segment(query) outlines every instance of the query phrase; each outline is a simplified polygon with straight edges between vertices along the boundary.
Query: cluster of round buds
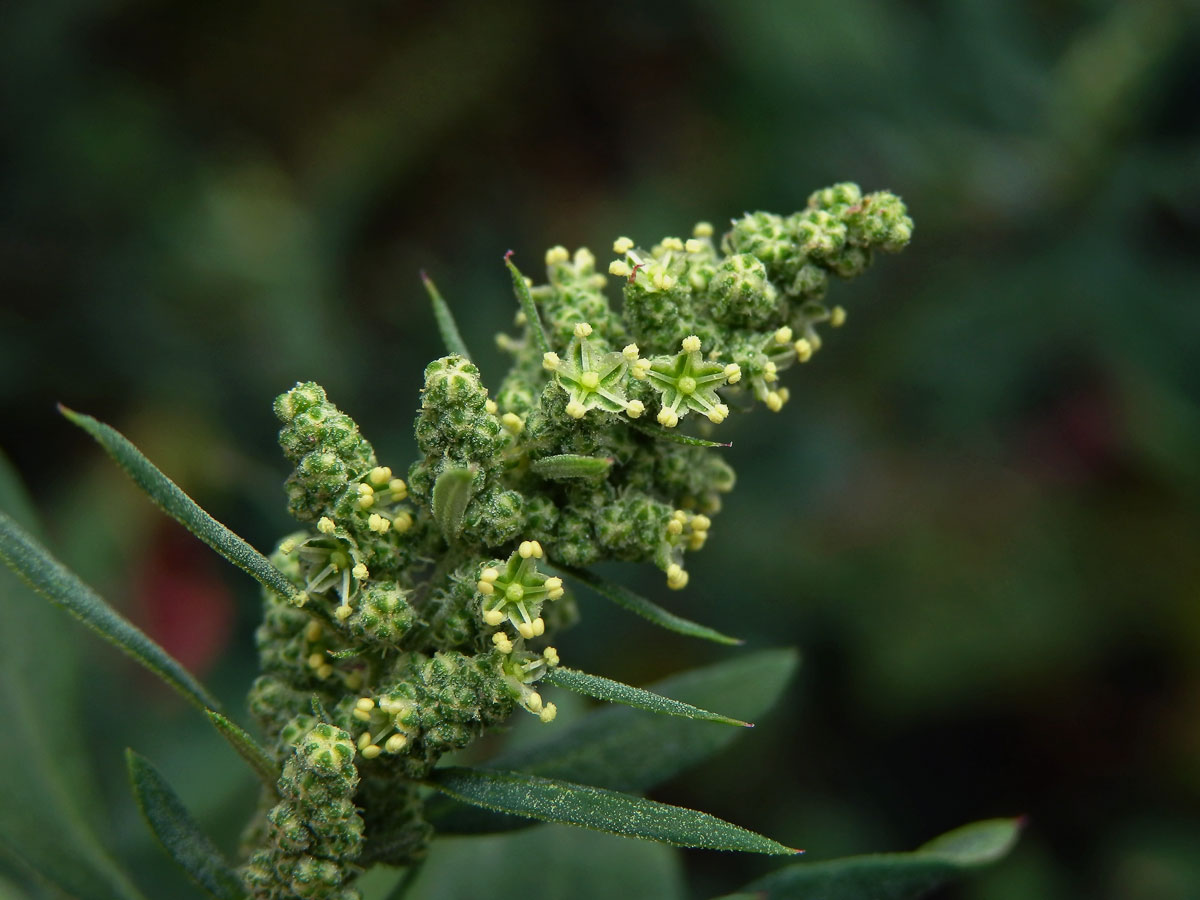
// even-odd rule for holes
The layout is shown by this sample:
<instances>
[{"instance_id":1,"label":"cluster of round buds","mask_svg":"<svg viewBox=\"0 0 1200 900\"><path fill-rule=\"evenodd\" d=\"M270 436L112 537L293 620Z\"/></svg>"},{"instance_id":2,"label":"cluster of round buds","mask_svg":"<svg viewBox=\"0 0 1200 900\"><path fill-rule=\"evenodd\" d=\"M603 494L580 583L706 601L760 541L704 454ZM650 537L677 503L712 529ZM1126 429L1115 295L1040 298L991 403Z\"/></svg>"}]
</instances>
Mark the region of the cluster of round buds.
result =
<instances>
[{"instance_id":1,"label":"cluster of round buds","mask_svg":"<svg viewBox=\"0 0 1200 900\"><path fill-rule=\"evenodd\" d=\"M666 529L668 544L683 547L690 551L695 551L702 548L708 537L708 532L711 526L711 519L706 515L693 513L679 509L674 512L668 521Z\"/></svg>"},{"instance_id":2,"label":"cluster of round buds","mask_svg":"<svg viewBox=\"0 0 1200 900\"><path fill-rule=\"evenodd\" d=\"M365 727L356 740L358 752L366 759L375 759L384 753L398 754L408 746L409 736L406 732L407 726L401 721L413 708L409 701L401 700L385 695L378 699L368 696L357 698L351 710L351 716Z\"/></svg>"},{"instance_id":3,"label":"cluster of round buds","mask_svg":"<svg viewBox=\"0 0 1200 900\"><path fill-rule=\"evenodd\" d=\"M356 495L354 505L360 510L369 511L367 523L369 531L383 535L394 528L397 533L404 533L412 527L413 519L410 511L396 507L408 497L408 488L403 479L393 476L392 470L385 466L377 466L370 470L365 479L356 485Z\"/></svg>"},{"instance_id":4,"label":"cluster of round buds","mask_svg":"<svg viewBox=\"0 0 1200 900\"><path fill-rule=\"evenodd\" d=\"M538 716L543 723L550 723L556 718L557 710L555 703L544 701L541 695L533 686L551 669L559 665L559 657L555 647L546 647L540 654L529 651L519 651L509 654L502 666L502 672L510 687L515 693L518 703L529 712Z\"/></svg>"},{"instance_id":5,"label":"cluster of round buds","mask_svg":"<svg viewBox=\"0 0 1200 900\"><path fill-rule=\"evenodd\" d=\"M701 354L701 341L698 336L692 335L683 339L680 352L675 357L661 357L652 361L646 374L647 381L661 396L661 407L656 420L665 427L674 427L689 410L701 411L711 422L720 423L728 416L729 410L716 393L716 389L728 383L735 383L742 377L739 366L704 359Z\"/></svg>"},{"instance_id":6,"label":"cluster of round buds","mask_svg":"<svg viewBox=\"0 0 1200 900\"><path fill-rule=\"evenodd\" d=\"M624 383L631 361L626 353L605 352L589 339L593 332L592 326L586 322L575 324L573 337L566 351L566 359L553 352L543 354L543 368L552 373L557 383L568 395L567 415L580 420L590 409L599 408L609 412L625 412L633 418L640 416L645 406L639 401L626 399Z\"/></svg>"},{"instance_id":7,"label":"cluster of round buds","mask_svg":"<svg viewBox=\"0 0 1200 900\"><path fill-rule=\"evenodd\" d=\"M495 562L484 567L480 573L477 588L482 597L481 616L486 625L497 627L507 620L521 638L530 639L544 633L545 624L540 614L544 600L558 600L564 592L561 578L544 575L538 571L534 560L544 557L543 551L538 541L523 541L505 564ZM505 636L502 640L492 639L498 649L505 653L512 653L512 642Z\"/></svg>"}]
</instances>

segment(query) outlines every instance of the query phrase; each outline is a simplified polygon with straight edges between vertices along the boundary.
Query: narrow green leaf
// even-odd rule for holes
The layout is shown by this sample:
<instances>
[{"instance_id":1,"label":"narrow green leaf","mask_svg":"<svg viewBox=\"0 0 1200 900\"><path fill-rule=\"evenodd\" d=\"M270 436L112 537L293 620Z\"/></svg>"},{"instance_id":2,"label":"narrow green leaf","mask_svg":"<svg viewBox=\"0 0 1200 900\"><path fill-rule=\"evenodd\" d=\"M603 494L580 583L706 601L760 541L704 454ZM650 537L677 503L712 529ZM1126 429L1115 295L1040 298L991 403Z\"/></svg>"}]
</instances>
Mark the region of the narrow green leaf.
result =
<instances>
[{"instance_id":1,"label":"narrow green leaf","mask_svg":"<svg viewBox=\"0 0 1200 900\"><path fill-rule=\"evenodd\" d=\"M550 352L551 348L540 318L536 305L524 276L510 259L513 251L509 250L505 255L504 259L511 276L515 293L520 303L528 321L528 327L535 338L542 353Z\"/></svg>"},{"instance_id":2,"label":"narrow green leaf","mask_svg":"<svg viewBox=\"0 0 1200 900\"><path fill-rule=\"evenodd\" d=\"M686 847L775 854L793 854L797 852L763 836L705 813L602 788L511 772L451 767L433 771L429 784L455 799L495 811Z\"/></svg>"},{"instance_id":3,"label":"narrow green leaf","mask_svg":"<svg viewBox=\"0 0 1200 900\"><path fill-rule=\"evenodd\" d=\"M6 515L0 511L0 557L31 587L47 599L63 608L87 626L155 674L188 700L203 709L212 708L219 709L220 705L190 673L157 644L117 612Z\"/></svg>"},{"instance_id":4,"label":"narrow green leaf","mask_svg":"<svg viewBox=\"0 0 1200 900\"><path fill-rule=\"evenodd\" d=\"M810 900L816 896L826 900L856 900L867 897L883 900L907 900L924 896L927 892L976 868L999 860L1011 850L1019 836L1022 820L994 819L967 825L939 837L913 852L857 856L823 862L790 865L753 882L742 889L745 894L766 900Z\"/></svg>"},{"instance_id":5,"label":"narrow green leaf","mask_svg":"<svg viewBox=\"0 0 1200 900\"><path fill-rule=\"evenodd\" d=\"M627 588L588 571L554 563L555 567L587 585L600 595L659 626L678 633L727 645L741 645L743 641L676 615L635 593Z\"/></svg>"},{"instance_id":6,"label":"narrow green leaf","mask_svg":"<svg viewBox=\"0 0 1200 900\"><path fill-rule=\"evenodd\" d=\"M607 476L614 462L613 457L598 457L569 454L561 454L541 458L531 463L530 469L536 475L547 480L599 479Z\"/></svg>"},{"instance_id":7,"label":"narrow green leaf","mask_svg":"<svg viewBox=\"0 0 1200 900\"><path fill-rule=\"evenodd\" d=\"M549 671L543 679L545 683L577 692L597 699L673 716L744 727L753 727L750 723L712 712L639 688L606 678L559 666Z\"/></svg>"},{"instance_id":8,"label":"narrow green leaf","mask_svg":"<svg viewBox=\"0 0 1200 900\"><path fill-rule=\"evenodd\" d=\"M280 774L279 767L267 752L242 728L217 711L209 709L205 711L211 723L233 748L250 766L269 788L274 790Z\"/></svg>"},{"instance_id":9,"label":"narrow green leaf","mask_svg":"<svg viewBox=\"0 0 1200 900\"><path fill-rule=\"evenodd\" d=\"M443 471L436 479L432 494L432 514L448 541L455 539L461 530L463 520L467 506L472 496L475 473L466 468L454 468Z\"/></svg>"},{"instance_id":10,"label":"narrow green leaf","mask_svg":"<svg viewBox=\"0 0 1200 900\"><path fill-rule=\"evenodd\" d=\"M717 442L681 433L673 429L652 425L647 422L623 417L622 420L631 427L650 437L688 446L712 448L727 448L732 446L732 442Z\"/></svg>"},{"instance_id":11,"label":"narrow green leaf","mask_svg":"<svg viewBox=\"0 0 1200 900\"><path fill-rule=\"evenodd\" d=\"M172 788L148 760L127 748L126 755L130 782L140 810L151 830L167 852L198 886L220 900L244 900L245 891L241 881L220 852L200 830Z\"/></svg>"},{"instance_id":12,"label":"narrow green leaf","mask_svg":"<svg viewBox=\"0 0 1200 900\"><path fill-rule=\"evenodd\" d=\"M230 562L247 572L264 586L297 605L301 605L296 587L260 553L244 540L212 517L155 466L121 433L91 417L60 406L60 410L68 419L91 435L157 505Z\"/></svg>"},{"instance_id":13,"label":"narrow green leaf","mask_svg":"<svg viewBox=\"0 0 1200 900\"><path fill-rule=\"evenodd\" d=\"M489 762L492 767L630 792L646 791L725 748L744 732L672 717L650 715L633 708L614 706L597 710L562 728L547 729L548 739L539 744L506 750ZM794 675L799 656L792 650L770 650L743 654L732 660L686 672L651 685L654 691L705 708L727 709L748 720L758 720L773 706ZM444 798L431 798L427 805L427 816L440 833L476 834L526 827L529 820L468 808Z\"/></svg>"},{"instance_id":14,"label":"narrow green leaf","mask_svg":"<svg viewBox=\"0 0 1200 900\"><path fill-rule=\"evenodd\" d=\"M430 298L437 325L443 341L449 353L458 355L470 361L471 357L448 305L441 296L432 279L422 270L419 275Z\"/></svg>"}]
</instances>

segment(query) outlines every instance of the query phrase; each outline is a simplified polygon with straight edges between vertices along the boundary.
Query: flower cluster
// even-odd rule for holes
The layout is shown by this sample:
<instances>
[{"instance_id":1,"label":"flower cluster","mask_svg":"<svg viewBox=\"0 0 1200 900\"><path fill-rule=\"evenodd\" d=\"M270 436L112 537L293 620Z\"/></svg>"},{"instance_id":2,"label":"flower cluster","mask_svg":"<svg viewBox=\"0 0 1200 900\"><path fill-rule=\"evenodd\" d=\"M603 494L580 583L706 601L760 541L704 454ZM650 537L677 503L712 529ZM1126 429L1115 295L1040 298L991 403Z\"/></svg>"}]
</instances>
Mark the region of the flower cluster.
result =
<instances>
[{"instance_id":1,"label":"flower cluster","mask_svg":"<svg viewBox=\"0 0 1200 900\"><path fill-rule=\"evenodd\" d=\"M280 541L272 560L301 593L301 606L268 593L258 639L263 671L250 692L250 708L271 736L283 773L277 795L251 835L259 844L243 874L252 898L350 898L348 867L378 862L402 866L421 856L429 837L418 783L445 753L463 748L519 708L551 723L557 708L542 697L537 684L560 663L550 637L575 619L569 570L615 560L655 565L673 590L689 585L684 556L703 548L735 474L711 443L680 433L695 422L706 433L757 402L776 412L789 400L782 373L821 350L821 326L842 326L846 312L823 304L829 280L859 275L878 251L897 252L908 240L913 226L898 198L842 183L813 194L804 210L787 217L757 212L738 219L718 242L710 225L700 222L687 240L669 237L646 248L620 237L605 276L591 251L548 250L544 285L517 281L526 304L516 318L521 334L498 336L498 345L514 357L493 397L476 366L462 354L449 354L427 366L415 431L420 457L403 473L382 464L356 424L313 382L298 384L276 401L281 447L295 468L286 485L290 513L306 527ZM621 312L614 311L603 290L614 276L624 292Z\"/></svg>"}]
</instances>

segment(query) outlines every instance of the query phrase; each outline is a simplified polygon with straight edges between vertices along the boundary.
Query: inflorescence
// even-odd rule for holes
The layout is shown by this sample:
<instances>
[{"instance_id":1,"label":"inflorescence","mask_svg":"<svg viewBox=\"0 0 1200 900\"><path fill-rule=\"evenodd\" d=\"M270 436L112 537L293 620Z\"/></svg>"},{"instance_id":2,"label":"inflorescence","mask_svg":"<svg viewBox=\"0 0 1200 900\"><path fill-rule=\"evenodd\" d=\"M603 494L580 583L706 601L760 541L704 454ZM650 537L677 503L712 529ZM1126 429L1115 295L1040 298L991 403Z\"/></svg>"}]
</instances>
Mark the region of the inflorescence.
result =
<instances>
[{"instance_id":1,"label":"inflorescence","mask_svg":"<svg viewBox=\"0 0 1200 900\"><path fill-rule=\"evenodd\" d=\"M718 243L711 225L699 223L688 240L670 236L647 248L621 236L603 275L592 252L555 247L546 253L546 284L525 284L538 314L518 313L519 335L497 337L514 362L492 397L474 364L459 354L437 359L427 367L415 432L421 456L402 477L378 462L374 448L317 383L300 383L276 400L281 447L295 468L286 485L289 511L305 528L281 540L272 560L301 593L299 606L268 592L258 640L263 673L251 689L250 708L274 740L283 774L264 815L246 834L254 848L243 877L252 898L354 898L349 882L360 867L376 863L406 865L422 855L432 832L423 818L419 783L444 753L464 747L520 707L548 723L557 707L541 697L536 684L560 662L549 636L574 620L574 605L560 570L613 560L654 564L674 590L689 584L684 555L703 548L734 472L711 446L678 437L692 413L706 431L758 402L777 413L790 397L780 378L790 366L809 362L822 346L821 326L841 327L846 312L823 303L830 279L860 275L877 251L897 252L909 241L913 227L901 200L886 191L867 195L848 182L815 192L804 210L786 217L756 211L736 220ZM603 291L611 275L621 286L624 304L616 312Z\"/></svg>"}]
</instances>

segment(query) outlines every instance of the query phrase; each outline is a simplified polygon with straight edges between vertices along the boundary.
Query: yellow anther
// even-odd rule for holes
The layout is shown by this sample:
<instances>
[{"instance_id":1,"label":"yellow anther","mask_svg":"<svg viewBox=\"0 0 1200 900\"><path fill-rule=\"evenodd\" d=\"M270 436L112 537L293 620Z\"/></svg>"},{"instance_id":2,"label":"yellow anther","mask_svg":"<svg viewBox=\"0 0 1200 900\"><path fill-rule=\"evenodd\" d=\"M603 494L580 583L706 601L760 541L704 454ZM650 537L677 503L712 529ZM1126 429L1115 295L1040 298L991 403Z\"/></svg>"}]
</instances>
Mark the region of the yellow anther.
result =
<instances>
[{"instance_id":1,"label":"yellow anther","mask_svg":"<svg viewBox=\"0 0 1200 900\"><path fill-rule=\"evenodd\" d=\"M644 358L639 358L632 364L631 373L633 377L639 380L645 380L651 368L651 360Z\"/></svg>"},{"instance_id":2,"label":"yellow anther","mask_svg":"<svg viewBox=\"0 0 1200 900\"><path fill-rule=\"evenodd\" d=\"M587 408L581 403L575 400L568 401L565 411L569 417L576 419L580 419L586 414Z\"/></svg>"},{"instance_id":3,"label":"yellow anther","mask_svg":"<svg viewBox=\"0 0 1200 900\"><path fill-rule=\"evenodd\" d=\"M364 731L360 735L357 741L357 747L361 750L372 744L372 734L368 731Z\"/></svg>"},{"instance_id":4,"label":"yellow anther","mask_svg":"<svg viewBox=\"0 0 1200 900\"><path fill-rule=\"evenodd\" d=\"M489 399L485 401L485 409L489 414L494 415L498 412L498 406L493 399Z\"/></svg>"},{"instance_id":5,"label":"yellow anther","mask_svg":"<svg viewBox=\"0 0 1200 900\"><path fill-rule=\"evenodd\" d=\"M678 414L668 408L661 408L656 418L658 422L665 427L669 428L674 427L678 424L679 419Z\"/></svg>"},{"instance_id":6,"label":"yellow anther","mask_svg":"<svg viewBox=\"0 0 1200 900\"><path fill-rule=\"evenodd\" d=\"M555 246L546 251L545 258L545 264L550 265L566 262L569 258L569 254L566 248L562 246Z\"/></svg>"},{"instance_id":7,"label":"yellow anther","mask_svg":"<svg viewBox=\"0 0 1200 900\"><path fill-rule=\"evenodd\" d=\"M551 702L545 704L539 714L541 722L546 723L550 723L556 718L557 710L556 705Z\"/></svg>"},{"instance_id":8,"label":"yellow anther","mask_svg":"<svg viewBox=\"0 0 1200 900\"><path fill-rule=\"evenodd\" d=\"M836 306L831 310L830 319L830 323L831 327L838 328L845 324L847 315L846 310L840 306Z\"/></svg>"},{"instance_id":9,"label":"yellow anther","mask_svg":"<svg viewBox=\"0 0 1200 900\"><path fill-rule=\"evenodd\" d=\"M767 394L765 402L769 410L773 412L778 412L782 409L783 403L783 399L777 391L772 391Z\"/></svg>"},{"instance_id":10,"label":"yellow anther","mask_svg":"<svg viewBox=\"0 0 1200 900\"><path fill-rule=\"evenodd\" d=\"M543 368L549 371L556 371L561 364L561 361L557 353L551 351L543 354Z\"/></svg>"},{"instance_id":11,"label":"yellow anther","mask_svg":"<svg viewBox=\"0 0 1200 900\"><path fill-rule=\"evenodd\" d=\"M375 504L375 497L372 495L364 494L359 497L356 505L361 509L369 509Z\"/></svg>"},{"instance_id":12,"label":"yellow anther","mask_svg":"<svg viewBox=\"0 0 1200 900\"><path fill-rule=\"evenodd\" d=\"M645 412L645 406L643 402L639 400L633 400L628 402L625 408L626 413L630 418L637 419Z\"/></svg>"},{"instance_id":13,"label":"yellow anther","mask_svg":"<svg viewBox=\"0 0 1200 900\"><path fill-rule=\"evenodd\" d=\"M727 418L729 410L726 404L716 404L707 414L708 419L715 424L719 424Z\"/></svg>"},{"instance_id":14,"label":"yellow anther","mask_svg":"<svg viewBox=\"0 0 1200 900\"><path fill-rule=\"evenodd\" d=\"M393 495L393 500L399 501L405 499L408 493L406 484L401 478L394 478L390 480L388 487Z\"/></svg>"},{"instance_id":15,"label":"yellow anther","mask_svg":"<svg viewBox=\"0 0 1200 900\"><path fill-rule=\"evenodd\" d=\"M681 525L684 524L688 521L689 515L686 510L676 509L672 514L672 519L681 523Z\"/></svg>"},{"instance_id":16,"label":"yellow anther","mask_svg":"<svg viewBox=\"0 0 1200 900\"><path fill-rule=\"evenodd\" d=\"M501 417L501 423L505 429L515 435L521 433L524 428L524 422L516 413L508 412Z\"/></svg>"},{"instance_id":17,"label":"yellow anther","mask_svg":"<svg viewBox=\"0 0 1200 900\"><path fill-rule=\"evenodd\" d=\"M669 535L680 535L683 530L683 524L679 521L675 519L672 519L667 523L666 530Z\"/></svg>"},{"instance_id":18,"label":"yellow anther","mask_svg":"<svg viewBox=\"0 0 1200 900\"><path fill-rule=\"evenodd\" d=\"M690 238L683 244L687 253L699 253L704 249L704 245L702 241L694 238Z\"/></svg>"},{"instance_id":19,"label":"yellow anther","mask_svg":"<svg viewBox=\"0 0 1200 900\"><path fill-rule=\"evenodd\" d=\"M369 576L369 572L367 567L364 563L359 563L353 567L352 572L353 577L358 580L366 580Z\"/></svg>"},{"instance_id":20,"label":"yellow anther","mask_svg":"<svg viewBox=\"0 0 1200 900\"><path fill-rule=\"evenodd\" d=\"M532 624L534 636L541 636L545 631L545 625L543 617L538 617L533 620Z\"/></svg>"},{"instance_id":21,"label":"yellow anther","mask_svg":"<svg viewBox=\"0 0 1200 900\"><path fill-rule=\"evenodd\" d=\"M360 495L370 496L374 494L374 490L371 485L364 483L357 484L357 490Z\"/></svg>"},{"instance_id":22,"label":"yellow anther","mask_svg":"<svg viewBox=\"0 0 1200 900\"><path fill-rule=\"evenodd\" d=\"M626 360L633 362L638 359L640 351L636 343L631 343L622 348L622 354Z\"/></svg>"},{"instance_id":23,"label":"yellow anther","mask_svg":"<svg viewBox=\"0 0 1200 900\"><path fill-rule=\"evenodd\" d=\"M804 338L800 338L795 342L794 346L797 356L799 362L804 363L808 361L812 356L815 349L808 339Z\"/></svg>"},{"instance_id":24,"label":"yellow anther","mask_svg":"<svg viewBox=\"0 0 1200 900\"><path fill-rule=\"evenodd\" d=\"M527 324L528 320L527 316L523 309L518 309L514 316L514 324L518 326L523 326Z\"/></svg>"},{"instance_id":25,"label":"yellow anther","mask_svg":"<svg viewBox=\"0 0 1200 900\"><path fill-rule=\"evenodd\" d=\"M506 617L500 608L486 610L483 614L483 618L486 624L493 627L498 626Z\"/></svg>"},{"instance_id":26,"label":"yellow anther","mask_svg":"<svg viewBox=\"0 0 1200 900\"><path fill-rule=\"evenodd\" d=\"M382 487L389 482L392 477L392 471L390 467L380 466L372 469L369 475L370 481L376 486Z\"/></svg>"},{"instance_id":27,"label":"yellow anther","mask_svg":"<svg viewBox=\"0 0 1200 900\"><path fill-rule=\"evenodd\" d=\"M673 563L668 567L667 574L667 583L669 588L677 590L684 588L687 584L689 579L688 573L677 564Z\"/></svg>"},{"instance_id":28,"label":"yellow anther","mask_svg":"<svg viewBox=\"0 0 1200 900\"><path fill-rule=\"evenodd\" d=\"M615 241L612 246L613 252L624 254L634 247L634 243L630 238L622 236Z\"/></svg>"},{"instance_id":29,"label":"yellow anther","mask_svg":"<svg viewBox=\"0 0 1200 900\"><path fill-rule=\"evenodd\" d=\"M790 390L785 387L780 387L777 391L783 403L786 404L790 398Z\"/></svg>"},{"instance_id":30,"label":"yellow anther","mask_svg":"<svg viewBox=\"0 0 1200 900\"><path fill-rule=\"evenodd\" d=\"M819 334L813 329L808 335L808 339L812 346L814 352L820 350L823 342Z\"/></svg>"},{"instance_id":31,"label":"yellow anther","mask_svg":"<svg viewBox=\"0 0 1200 900\"><path fill-rule=\"evenodd\" d=\"M374 709L376 705L374 699L370 697L360 697L355 704L355 708L369 712Z\"/></svg>"},{"instance_id":32,"label":"yellow anther","mask_svg":"<svg viewBox=\"0 0 1200 900\"><path fill-rule=\"evenodd\" d=\"M589 249L585 247L580 247L575 252L573 259L575 265L579 268L588 268L594 265L595 261L595 257Z\"/></svg>"},{"instance_id":33,"label":"yellow anther","mask_svg":"<svg viewBox=\"0 0 1200 900\"><path fill-rule=\"evenodd\" d=\"M735 363L730 363L725 366L724 373L726 380L729 384L736 384L741 378L742 373L739 365Z\"/></svg>"},{"instance_id":34,"label":"yellow anther","mask_svg":"<svg viewBox=\"0 0 1200 900\"><path fill-rule=\"evenodd\" d=\"M559 665L560 659L556 648L552 647L546 647L543 652L543 656L546 661L547 665L551 667Z\"/></svg>"},{"instance_id":35,"label":"yellow anther","mask_svg":"<svg viewBox=\"0 0 1200 900\"><path fill-rule=\"evenodd\" d=\"M304 607L308 601L309 597L306 591L300 591L294 596L293 601L297 607Z\"/></svg>"},{"instance_id":36,"label":"yellow anther","mask_svg":"<svg viewBox=\"0 0 1200 900\"><path fill-rule=\"evenodd\" d=\"M693 229L693 235L698 238L704 238L711 237L713 233L713 226L709 223L705 221L697 222Z\"/></svg>"},{"instance_id":37,"label":"yellow anther","mask_svg":"<svg viewBox=\"0 0 1200 900\"><path fill-rule=\"evenodd\" d=\"M764 375L768 381L772 380L774 379L768 376L776 376L778 369L777 364L773 361L767 361L764 366Z\"/></svg>"},{"instance_id":38,"label":"yellow anther","mask_svg":"<svg viewBox=\"0 0 1200 900\"><path fill-rule=\"evenodd\" d=\"M701 549L706 541L708 533L705 530L691 533L688 543L688 550L695 551Z\"/></svg>"},{"instance_id":39,"label":"yellow anther","mask_svg":"<svg viewBox=\"0 0 1200 900\"><path fill-rule=\"evenodd\" d=\"M391 521L373 512L368 519L368 524L369 530L382 534L386 533L391 528Z\"/></svg>"},{"instance_id":40,"label":"yellow anther","mask_svg":"<svg viewBox=\"0 0 1200 900\"><path fill-rule=\"evenodd\" d=\"M786 344L791 342L793 337L793 330L788 326L783 326L776 331L774 335L775 342L779 344Z\"/></svg>"},{"instance_id":41,"label":"yellow anther","mask_svg":"<svg viewBox=\"0 0 1200 900\"><path fill-rule=\"evenodd\" d=\"M337 607L334 612L334 616L340 621L344 621L352 615L353 611L352 607L347 604L342 604Z\"/></svg>"},{"instance_id":42,"label":"yellow anther","mask_svg":"<svg viewBox=\"0 0 1200 900\"><path fill-rule=\"evenodd\" d=\"M329 664L325 664L316 670L316 675L321 679L327 679L332 675L334 670L333 666Z\"/></svg>"},{"instance_id":43,"label":"yellow anther","mask_svg":"<svg viewBox=\"0 0 1200 900\"><path fill-rule=\"evenodd\" d=\"M668 237L663 239L662 246L665 250L679 252L684 250L684 243L677 237Z\"/></svg>"},{"instance_id":44,"label":"yellow anther","mask_svg":"<svg viewBox=\"0 0 1200 900\"><path fill-rule=\"evenodd\" d=\"M319 519L317 525L318 531L324 534L333 534L336 529L336 525L332 519L326 516Z\"/></svg>"},{"instance_id":45,"label":"yellow anther","mask_svg":"<svg viewBox=\"0 0 1200 900\"><path fill-rule=\"evenodd\" d=\"M517 625L517 629L521 636L526 639L530 639L535 636L535 632L534 627L531 622L522 622Z\"/></svg>"},{"instance_id":46,"label":"yellow anther","mask_svg":"<svg viewBox=\"0 0 1200 900\"><path fill-rule=\"evenodd\" d=\"M485 567L480 574L480 580L483 582L495 582L499 576L499 571L493 567Z\"/></svg>"},{"instance_id":47,"label":"yellow anther","mask_svg":"<svg viewBox=\"0 0 1200 900\"><path fill-rule=\"evenodd\" d=\"M525 698L525 705L531 712L538 713L543 709L543 702L540 695L537 691L533 691Z\"/></svg>"},{"instance_id":48,"label":"yellow anther","mask_svg":"<svg viewBox=\"0 0 1200 900\"><path fill-rule=\"evenodd\" d=\"M385 750L390 753L397 753L403 749L407 744L407 736L397 733L388 738L384 746Z\"/></svg>"},{"instance_id":49,"label":"yellow anther","mask_svg":"<svg viewBox=\"0 0 1200 900\"><path fill-rule=\"evenodd\" d=\"M297 543L294 539L289 538L282 541L279 546L280 552L286 555L291 553L296 549Z\"/></svg>"},{"instance_id":50,"label":"yellow anther","mask_svg":"<svg viewBox=\"0 0 1200 900\"><path fill-rule=\"evenodd\" d=\"M528 559L533 556L533 541L522 541L518 548L518 555L524 559Z\"/></svg>"},{"instance_id":51,"label":"yellow anther","mask_svg":"<svg viewBox=\"0 0 1200 900\"><path fill-rule=\"evenodd\" d=\"M544 554L543 548L538 541L535 540L530 542L532 548L533 556L536 558L543 558Z\"/></svg>"},{"instance_id":52,"label":"yellow anther","mask_svg":"<svg viewBox=\"0 0 1200 900\"><path fill-rule=\"evenodd\" d=\"M701 350L701 341L699 337L695 335L691 335L682 340L681 346L684 352L695 352Z\"/></svg>"},{"instance_id":53,"label":"yellow anther","mask_svg":"<svg viewBox=\"0 0 1200 900\"><path fill-rule=\"evenodd\" d=\"M362 686L363 678L360 671L355 670L348 673L343 673L343 681L348 690L354 691Z\"/></svg>"},{"instance_id":54,"label":"yellow anther","mask_svg":"<svg viewBox=\"0 0 1200 900\"><path fill-rule=\"evenodd\" d=\"M627 277L631 274L632 270L628 264L622 260L614 260L609 263L608 270L609 274L619 277Z\"/></svg>"},{"instance_id":55,"label":"yellow anther","mask_svg":"<svg viewBox=\"0 0 1200 900\"><path fill-rule=\"evenodd\" d=\"M311 643L319 640L323 633L323 627L320 622L312 621L306 626L304 638Z\"/></svg>"},{"instance_id":56,"label":"yellow anther","mask_svg":"<svg viewBox=\"0 0 1200 900\"><path fill-rule=\"evenodd\" d=\"M320 652L315 652L308 657L307 662L308 666L313 669L318 669L326 663L325 653Z\"/></svg>"},{"instance_id":57,"label":"yellow anther","mask_svg":"<svg viewBox=\"0 0 1200 900\"><path fill-rule=\"evenodd\" d=\"M580 382L585 389L589 391L595 391L599 386L600 379L598 373L590 371L582 373L580 378Z\"/></svg>"},{"instance_id":58,"label":"yellow anther","mask_svg":"<svg viewBox=\"0 0 1200 900\"><path fill-rule=\"evenodd\" d=\"M371 717L370 711L356 708L352 712L352 716L356 719L363 722L369 722Z\"/></svg>"},{"instance_id":59,"label":"yellow anther","mask_svg":"<svg viewBox=\"0 0 1200 900\"><path fill-rule=\"evenodd\" d=\"M711 526L711 520L707 515L699 514L692 519L691 526L695 530L707 531Z\"/></svg>"},{"instance_id":60,"label":"yellow anther","mask_svg":"<svg viewBox=\"0 0 1200 900\"><path fill-rule=\"evenodd\" d=\"M361 750L361 755L366 759L373 759L379 756L382 751L378 745L370 744Z\"/></svg>"},{"instance_id":61,"label":"yellow anther","mask_svg":"<svg viewBox=\"0 0 1200 900\"><path fill-rule=\"evenodd\" d=\"M578 338L585 338L591 335L593 330L591 325L586 322L580 322L574 326L574 335Z\"/></svg>"},{"instance_id":62,"label":"yellow anther","mask_svg":"<svg viewBox=\"0 0 1200 900\"><path fill-rule=\"evenodd\" d=\"M413 521L411 514L406 511L400 511L394 518L392 523L395 530L399 533L403 533L408 531L412 527Z\"/></svg>"},{"instance_id":63,"label":"yellow anther","mask_svg":"<svg viewBox=\"0 0 1200 900\"><path fill-rule=\"evenodd\" d=\"M486 596L492 595L495 589L492 583L480 580L477 584L478 591Z\"/></svg>"}]
</instances>

